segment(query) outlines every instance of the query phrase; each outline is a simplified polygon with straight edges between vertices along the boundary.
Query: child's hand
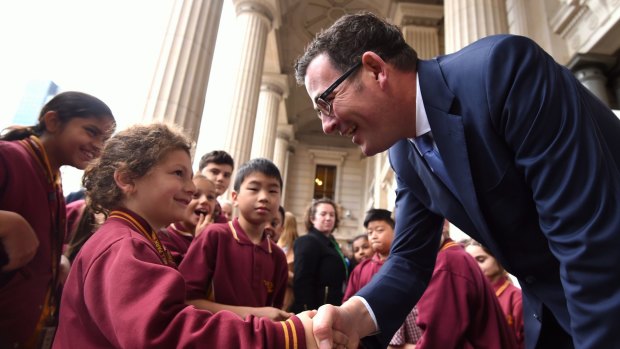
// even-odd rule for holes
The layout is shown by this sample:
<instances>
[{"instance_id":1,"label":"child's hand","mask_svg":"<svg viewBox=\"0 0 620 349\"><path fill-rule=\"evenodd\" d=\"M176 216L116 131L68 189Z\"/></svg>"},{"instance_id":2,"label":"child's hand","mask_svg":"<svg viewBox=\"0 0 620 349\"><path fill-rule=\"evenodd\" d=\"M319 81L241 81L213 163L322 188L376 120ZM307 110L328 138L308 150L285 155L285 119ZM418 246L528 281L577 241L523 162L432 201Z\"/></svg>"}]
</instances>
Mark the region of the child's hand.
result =
<instances>
[{"instance_id":1,"label":"child's hand","mask_svg":"<svg viewBox=\"0 0 620 349\"><path fill-rule=\"evenodd\" d=\"M294 315L293 313L290 313L277 308L271 307L261 307L259 308L255 308L254 315L258 317L265 317L275 321L281 321L285 320Z\"/></svg>"},{"instance_id":2,"label":"child's hand","mask_svg":"<svg viewBox=\"0 0 620 349\"><path fill-rule=\"evenodd\" d=\"M195 230L195 237L197 237L203 232L206 227L214 221L214 217L211 213L206 215L202 214L201 213L197 224Z\"/></svg>"}]
</instances>

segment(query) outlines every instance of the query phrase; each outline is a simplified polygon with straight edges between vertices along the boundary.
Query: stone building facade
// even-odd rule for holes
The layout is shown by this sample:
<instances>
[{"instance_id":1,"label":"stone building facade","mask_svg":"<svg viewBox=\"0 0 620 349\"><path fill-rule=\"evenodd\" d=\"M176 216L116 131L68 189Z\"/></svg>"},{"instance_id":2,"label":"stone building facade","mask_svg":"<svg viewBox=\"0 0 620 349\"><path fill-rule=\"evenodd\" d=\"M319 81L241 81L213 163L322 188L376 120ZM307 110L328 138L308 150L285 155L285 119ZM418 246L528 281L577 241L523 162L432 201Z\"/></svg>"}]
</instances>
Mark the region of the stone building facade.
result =
<instances>
[{"instance_id":1,"label":"stone building facade","mask_svg":"<svg viewBox=\"0 0 620 349\"><path fill-rule=\"evenodd\" d=\"M361 10L368 10L387 18L401 27L407 40L423 59L455 51L483 36L504 33L523 35L532 38L560 63L569 67L583 84L612 108L620 110L620 0L429 0L407 1L385 0L183 0L175 3L144 114L146 118L178 123L197 141L221 13L224 1L233 1L236 15L236 37L229 44L234 45L235 53L227 64L233 81L227 115L218 115L217 127L224 133L225 142L214 148L227 150L238 164L255 157L271 158L279 167L285 178L284 207L297 215L301 234L306 233L302 223L304 211L315 196L330 195L341 207L341 226L336 235L342 241L363 232L362 223L365 211L373 207L393 209L395 181L385 153L366 158L348 138L323 134L304 88L296 85L293 75L293 62L318 30L327 27L343 14Z\"/></svg>"}]
</instances>

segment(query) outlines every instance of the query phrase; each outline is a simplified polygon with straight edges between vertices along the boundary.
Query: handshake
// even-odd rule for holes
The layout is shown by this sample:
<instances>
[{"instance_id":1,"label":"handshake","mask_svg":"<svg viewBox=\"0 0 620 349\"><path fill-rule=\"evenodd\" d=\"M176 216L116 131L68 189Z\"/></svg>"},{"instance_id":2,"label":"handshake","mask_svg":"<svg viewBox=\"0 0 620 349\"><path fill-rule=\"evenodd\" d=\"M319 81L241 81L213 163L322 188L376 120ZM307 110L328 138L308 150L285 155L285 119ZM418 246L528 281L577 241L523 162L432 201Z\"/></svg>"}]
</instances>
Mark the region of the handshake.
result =
<instances>
[{"instance_id":1,"label":"handshake","mask_svg":"<svg viewBox=\"0 0 620 349\"><path fill-rule=\"evenodd\" d=\"M376 332L375 325L364 304L359 300L354 297L343 304L342 306L324 305L317 310L306 311L296 315L302 322L305 330L306 344L308 349L315 349L342 348L354 349L358 348L360 338Z\"/></svg>"}]
</instances>

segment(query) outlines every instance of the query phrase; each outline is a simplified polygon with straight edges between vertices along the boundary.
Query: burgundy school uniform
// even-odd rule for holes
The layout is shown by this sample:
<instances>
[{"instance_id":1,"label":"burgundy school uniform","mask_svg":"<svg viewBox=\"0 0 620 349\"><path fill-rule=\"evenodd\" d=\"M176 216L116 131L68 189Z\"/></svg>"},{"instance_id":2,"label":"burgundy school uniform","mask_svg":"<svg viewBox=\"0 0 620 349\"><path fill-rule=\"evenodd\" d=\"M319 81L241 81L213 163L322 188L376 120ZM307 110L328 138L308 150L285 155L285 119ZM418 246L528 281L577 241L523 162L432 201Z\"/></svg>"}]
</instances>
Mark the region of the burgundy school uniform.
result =
<instances>
[{"instance_id":1,"label":"burgundy school uniform","mask_svg":"<svg viewBox=\"0 0 620 349\"><path fill-rule=\"evenodd\" d=\"M173 223L161 231L158 231L158 236L161 242L164 246L171 254L177 266L180 264L194 238L193 234L187 231L182 223Z\"/></svg>"},{"instance_id":2,"label":"burgundy school uniform","mask_svg":"<svg viewBox=\"0 0 620 349\"><path fill-rule=\"evenodd\" d=\"M185 283L180 273L164 261L154 244L136 227L141 226L144 231L152 231L146 222L136 215L124 210L123 214L131 217L136 224L113 213L95 234L86 243L74 263L66 285L61 304L59 325L53 347L58 349L89 348L305 348L305 335L302 323L296 316L280 323L251 316L243 320L233 313L224 311L213 314L185 304Z\"/></svg>"},{"instance_id":3,"label":"burgundy school uniform","mask_svg":"<svg viewBox=\"0 0 620 349\"><path fill-rule=\"evenodd\" d=\"M343 299L343 303L354 295L364 286L369 283L372 278L379 270L383 264L384 261L380 259L379 254L375 253L372 258L364 260L354 268L350 275Z\"/></svg>"},{"instance_id":4,"label":"burgundy school uniform","mask_svg":"<svg viewBox=\"0 0 620 349\"><path fill-rule=\"evenodd\" d=\"M380 257L378 253L375 253L372 258L364 260L354 268L350 276L343 300L344 302L353 296L363 287L370 282L372 278L379 270L383 266L384 262ZM416 324L417 316L417 311L414 309L407 317L405 322L396 333L394 337L389 343L393 345L403 345L407 343L416 343L421 335L421 331Z\"/></svg>"},{"instance_id":5,"label":"burgundy school uniform","mask_svg":"<svg viewBox=\"0 0 620 349\"><path fill-rule=\"evenodd\" d=\"M211 224L194 240L180 266L179 270L187 282L187 299L207 299L221 304L256 307L272 306L278 308L282 308L288 275L286 257L282 250L265 235L260 244L256 245L251 242L236 219L226 224Z\"/></svg>"},{"instance_id":6,"label":"burgundy school uniform","mask_svg":"<svg viewBox=\"0 0 620 349\"><path fill-rule=\"evenodd\" d=\"M66 210L67 236L66 241L70 241L73 236L72 235L75 231L83 214L86 203L84 199L80 199L72 202L66 205Z\"/></svg>"},{"instance_id":7,"label":"burgundy school uniform","mask_svg":"<svg viewBox=\"0 0 620 349\"><path fill-rule=\"evenodd\" d=\"M49 183L47 173L41 160L28 150L22 141L0 141L0 209L18 213L29 223L37 235L39 242L39 247L34 257L27 265L16 271L0 274L0 347L13 347L13 343L26 341L34 332L44 306L47 291L53 278L52 265L58 265L65 233L65 206L61 188Z\"/></svg>"},{"instance_id":8,"label":"burgundy school uniform","mask_svg":"<svg viewBox=\"0 0 620 349\"><path fill-rule=\"evenodd\" d=\"M516 340L504 317L503 313L492 288L474 259L459 245L447 238L438 254L431 280L425 292L417 304L418 310L418 325L423 331L422 337L416 345L416 349L437 348L499 348L506 349L517 348Z\"/></svg>"},{"instance_id":9,"label":"burgundy school uniform","mask_svg":"<svg viewBox=\"0 0 620 349\"><path fill-rule=\"evenodd\" d=\"M506 276L501 278L492 285L504 314L509 325L513 330L520 348L524 348L524 325L523 320L522 297L521 290L512 284L508 276Z\"/></svg>"}]
</instances>

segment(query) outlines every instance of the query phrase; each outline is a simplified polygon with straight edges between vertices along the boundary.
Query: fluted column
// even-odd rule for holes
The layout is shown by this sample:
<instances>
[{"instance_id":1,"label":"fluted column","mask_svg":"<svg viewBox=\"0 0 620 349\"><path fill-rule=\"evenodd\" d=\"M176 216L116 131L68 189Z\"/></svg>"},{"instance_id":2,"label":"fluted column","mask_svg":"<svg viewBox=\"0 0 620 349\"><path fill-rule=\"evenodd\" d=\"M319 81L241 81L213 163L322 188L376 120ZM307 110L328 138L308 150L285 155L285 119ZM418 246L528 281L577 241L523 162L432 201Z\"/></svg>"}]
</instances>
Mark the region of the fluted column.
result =
<instances>
[{"instance_id":1,"label":"fluted column","mask_svg":"<svg viewBox=\"0 0 620 349\"><path fill-rule=\"evenodd\" d=\"M398 2L394 8L393 19L394 23L401 27L406 42L415 49L420 59L428 59L436 56L442 53L439 31L444 14L443 6L437 5L432 5L403 2Z\"/></svg>"},{"instance_id":2,"label":"fluted column","mask_svg":"<svg viewBox=\"0 0 620 349\"><path fill-rule=\"evenodd\" d=\"M143 116L143 120L154 120L178 124L195 142L197 139L206 93L223 3L223 0L186 0L175 2L165 38Z\"/></svg>"},{"instance_id":3,"label":"fluted column","mask_svg":"<svg viewBox=\"0 0 620 349\"><path fill-rule=\"evenodd\" d=\"M414 25L405 25L402 29L406 42L415 49L418 54L418 57L422 59L430 59L440 54L439 47L439 30L437 27L433 27Z\"/></svg>"},{"instance_id":4,"label":"fluted column","mask_svg":"<svg viewBox=\"0 0 620 349\"><path fill-rule=\"evenodd\" d=\"M444 3L446 53L452 53L481 38L491 35L508 33L507 17L505 0L445 0Z\"/></svg>"},{"instance_id":5,"label":"fluted column","mask_svg":"<svg viewBox=\"0 0 620 349\"><path fill-rule=\"evenodd\" d=\"M272 159L274 155L274 149L276 138L276 131L282 98L287 96L287 79L285 75L279 74L264 74L260 90L251 151L251 158L262 157Z\"/></svg>"},{"instance_id":6,"label":"fluted column","mask_svg":"<svg viewBox=\"0 0 620 349\"><path fill-rule=\"evenodd\" d=\"M258 0L239 0L234 2L237 15L236 22L239 36L234 42L239 44L238 59L232 70L237 72L235 82L227 132L225 142L225 148L232 156L237 164L241 164L249 160L251 151L261 79L268 33L271 29L273 21L273 12L267 4Z\"/></svg>"},{"instance_id":7,"label":"fluted column","mask_svg":"<svg viewBox=\"0 0 620 349\"><path fill-rule=\"evenodd\" d=\"M597 66L589 66L585 67L582 67L574 72L575 77L589 90L608 106L610 105L610 102L606 86L607 84L607 77L603 74L603 70Z\"/></svg>"},{"instance_id":8,"label":"fluted column","mask_svg":"<svg viewBox=\"0 0 620 349\"><path fill-rule=\"evenodd\" d=\"M275 140L273 162L280 170L284 177L284 171L287 167L288 157L290 142L293 137L293 125L279 125L277 129L276 138Z\"/></svg>"},{"instance_id":9,"label":"fluted column","mask_svg":"<svg viewBox=\"0 0 620 349\"><path fill-rule=\"evenodd\" d=\"M598 54L576 54L566 66L570 69L578 80L589 90L608 106L610 106L610 99L607 84L608 79L607 75L612 71L618 59L614 56Z\"/></svg>"},{"instance_id":10,"label":"fluted column","mask_svg":"<svg viewBox=\"0 0 620 349\"><path fill-rule=\"evenodd\" d=\"M284 207L288 185L286 184L288 179L289 161L290 155L294 152L292 143L295 141L293 140L294 134L293 125L278 125L275 142L275 146L273 160L274 163L279 169L284 182L284 186L281 197L281 205Z\"/></svg>"}]
</instances>

